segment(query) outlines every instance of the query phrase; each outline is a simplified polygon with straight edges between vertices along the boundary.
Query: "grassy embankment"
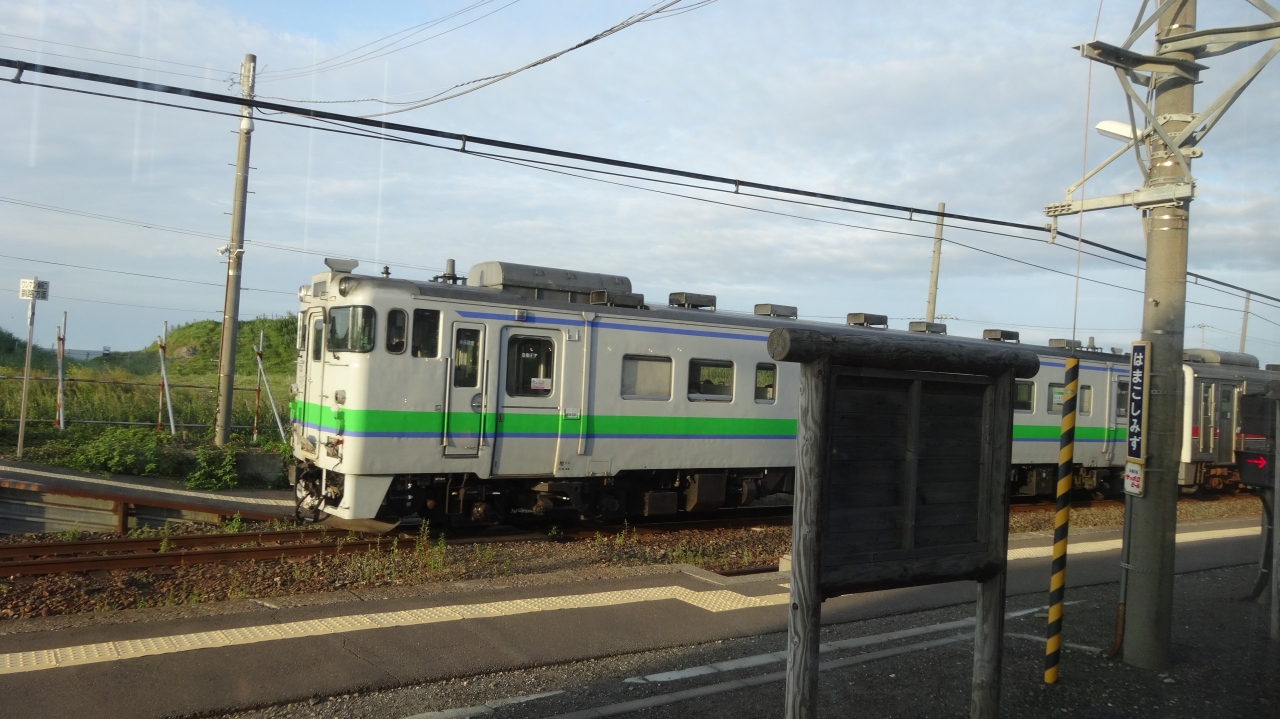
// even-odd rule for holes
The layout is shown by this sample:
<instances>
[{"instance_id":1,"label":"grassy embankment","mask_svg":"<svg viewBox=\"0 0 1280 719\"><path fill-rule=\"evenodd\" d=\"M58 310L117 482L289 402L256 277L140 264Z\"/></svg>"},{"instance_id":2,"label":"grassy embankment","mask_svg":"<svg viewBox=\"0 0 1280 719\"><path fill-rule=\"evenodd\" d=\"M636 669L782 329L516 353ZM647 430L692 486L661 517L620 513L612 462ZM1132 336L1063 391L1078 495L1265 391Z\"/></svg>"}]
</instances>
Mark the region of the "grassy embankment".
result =
<instances>
[{"instance_id":1,"label":"grassy embankment","mask_svg":"<svg viewBox=\"0 0 1280 719\"><path fill-rule=\"evenodd\" d=\"M158 343L137 351L121 352L87 361L65 361L66 378L148 383L141 385L66 382L64 393L68 430L60 432L51 424L56 412L56 382L40 380L31 382L24 460L103 472L163 476L196 476L194 486L232 486L235 481L227 454L207 449L216 410L216 385L221 329L216 321L198 321L170 330L166 363L175 422L181 425L177 438L153 430L160 408ZM265 332L264 364L275 403L287 430L289 390L294 375L296 318L286 317L242 321L237 348L237 386L252 390L256 381L256 366L252 347ZM21 381L4 378L0 383L0 430L0 456L11 457L16 448L17 422L21 395ZM0 376L21 377L26 342L0 329ZM279 437L264 390L259 419L259 444L278 451ZM56 359L52 349L33 348L33 378L56 378ZM254 392L237 390L233 410L233 425L252 425ZM237 446L249 445L249 429L237 429ZM141 422L145 425L115 426L93 422Z\"/></svg>"}]
</instances>

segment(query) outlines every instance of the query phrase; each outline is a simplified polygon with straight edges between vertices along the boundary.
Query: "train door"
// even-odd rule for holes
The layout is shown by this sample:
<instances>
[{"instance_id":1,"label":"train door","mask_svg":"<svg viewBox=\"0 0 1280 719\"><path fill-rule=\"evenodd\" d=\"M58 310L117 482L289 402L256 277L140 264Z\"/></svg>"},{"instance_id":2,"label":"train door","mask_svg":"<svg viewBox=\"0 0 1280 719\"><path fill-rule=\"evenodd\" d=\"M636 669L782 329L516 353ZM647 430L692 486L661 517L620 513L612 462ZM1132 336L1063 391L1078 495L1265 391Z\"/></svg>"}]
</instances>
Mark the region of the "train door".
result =
<instances>
[{"instance_id":1,"label":"train door","mask_svg":"<svg viewBox=\"0 0 1280 719\"><path fill-rule=\"evenodd\" d=\"M554 471L560 431L560 404L566 378L558 375L565 363L559 359L563 351L562 332L530 329L522 327L503 328L499 356L500 368L495 381L498 399L494 439L493 475L507 476L552 475Z\"/></svg>"},{"instance_id":2,"label":"train door","mask_svg":"<svg viewBox=\"0 0 1280 719\"><path fill-rule=\"evenodd\" d=\"M1219 381L1217 385L1216 424L1218 434L1215 449L1216 454L1215 461L1220 464L1235 464L1234 452L1236 448L1236 401L1239 387L1236 383Z\"/></svg>"},{"instance_id":3,"label":"train door","mask_svg":"<svg viewBox=\"0 0 1280 719\"><path fill-rule=\"evenodd\" d=\"M1195 391L1195 423L1192 429L1192 438L1194 453L1192 457L1193 461L1211 461L1215 459L1216 451L1216 438L1218 433L1217 420L1217 388L1214 382L1198 378L1194 385Z\"/></svg>"},{"instance_id":4,"label":"train door","mask_svg":"<svg viewBox=\"0 0 1280 719\"><path fill-rule=\"evenodd\" d=\"M304 360L304 374L299 422L305 439L303 449L314 455L320 443L321 428L326 405L323 389L323 380L325 360L324 350L325 330L325 312L323 308L316 308L308 312L305 319L308 338Z\"/></svg>"},{"instance_id":5,"label":"train door","mask_svg":"<svg viewBox=\"0 0 1280 719\"><path fill-rule=\"evenodd\" d=\"M1130 385L1126 374L1125 378L1114 377L1112 381L1114 403L1106 429L1107 434L1104 445L1108 452L1114 452L1114 448L1118 443L1121 450L1118 455L1123 458L1127 453L1128 410L1130 401L1129 392ZM1107 458L1114 462L1115 454Z\"/></svg>"},{"instance_id":6,"label":"train door","mask_svg":"<svg viewBox=\"0 0 1280 719\"><path fill-rule=\"evenodd\" d=\"M488 378L488 363L485 357L486 327L481 324L454 322L449 345L451 351L448 370L445 374L445 410L443 420L443 443L445 456L475 457L484 443L487 409L486 393Z\"/></svg>"}]
</instances>

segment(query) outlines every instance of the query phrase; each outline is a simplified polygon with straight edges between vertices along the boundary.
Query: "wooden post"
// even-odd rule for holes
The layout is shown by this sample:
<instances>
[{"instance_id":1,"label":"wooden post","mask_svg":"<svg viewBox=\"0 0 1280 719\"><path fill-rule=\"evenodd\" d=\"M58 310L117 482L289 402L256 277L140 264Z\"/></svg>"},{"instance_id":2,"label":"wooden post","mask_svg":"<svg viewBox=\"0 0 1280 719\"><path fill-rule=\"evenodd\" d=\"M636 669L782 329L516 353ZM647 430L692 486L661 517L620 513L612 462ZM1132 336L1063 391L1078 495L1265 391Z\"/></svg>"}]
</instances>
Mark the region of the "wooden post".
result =
<instances>
[{"instance_id":1,"label":"wooden post","mask_svg":"<svg viewBox=\"0 0 1280 719\"><path fill-rule=\"evenodd\" d=\"M828 411L831 362L828 355L802 364L797 430L798 450L795 484L792 551L791 594L788 634L785 719L816 719L817 714L821 602L819 581L821 568L821 522L828 458Z\"/></svg>"},{"instance_id":2,"label":"wooden post","mask_svg":"<svg viewBox=\"0 0 1280 719\"><path fill-rule=\"evenodd\" d=\"M997 719L999 715L1006 580L1007 576L1006 565L1008 529L1008 479L1011 448L1013 373L1008 372L998 378L988 389L984 398L984 419L982 457L983 485L990 494L982 499L988 521L978 523L987 528L988 535L979 538L986 542L991 556L999 558L999 572L978 583L971 705L971 718L976 719Z\"/></svg>"}]
</instances>

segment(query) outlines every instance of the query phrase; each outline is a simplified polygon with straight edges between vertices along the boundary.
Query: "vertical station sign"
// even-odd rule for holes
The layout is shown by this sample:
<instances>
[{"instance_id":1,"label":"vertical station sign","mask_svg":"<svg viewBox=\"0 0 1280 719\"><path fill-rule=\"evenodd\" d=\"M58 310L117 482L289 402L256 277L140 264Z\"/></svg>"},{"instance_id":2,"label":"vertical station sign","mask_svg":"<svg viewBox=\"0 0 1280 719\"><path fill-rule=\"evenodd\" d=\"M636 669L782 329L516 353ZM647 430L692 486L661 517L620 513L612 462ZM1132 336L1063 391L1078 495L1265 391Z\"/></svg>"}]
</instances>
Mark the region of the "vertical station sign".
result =
<instances>
[{"instance_id":1,"label":"vertical station sign","mask_svg":"<svg viewBox=\"0 0 1280 719\"><path fill-rule=\"evenodd\" d=\"M1126 400L1128 404L1127 448L1125 469L1123 483L1125 492L1132 495L1143 496L1145 489L1145 470L1147 414L1146 407L1149 394L1148 387L1148 368L1151 343L1146 341L1133 342L1131 353L1129 394Z\"/></svg>"}]
</instances>

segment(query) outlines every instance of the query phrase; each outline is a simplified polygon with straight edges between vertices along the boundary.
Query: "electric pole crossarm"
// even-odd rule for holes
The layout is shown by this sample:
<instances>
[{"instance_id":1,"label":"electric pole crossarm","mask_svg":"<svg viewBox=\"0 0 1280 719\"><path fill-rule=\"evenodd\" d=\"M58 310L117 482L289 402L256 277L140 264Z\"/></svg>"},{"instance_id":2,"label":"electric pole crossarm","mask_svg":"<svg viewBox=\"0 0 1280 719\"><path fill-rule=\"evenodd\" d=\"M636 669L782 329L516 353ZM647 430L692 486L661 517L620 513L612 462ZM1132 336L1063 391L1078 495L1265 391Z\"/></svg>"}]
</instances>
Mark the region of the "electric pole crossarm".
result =
<instances>
[{"instance_id":1,"label":"electric pole crossarm","mask_svg":"<svg viewBox=\"0 0 1280 719\"><path fill-rule=\"evenodd\" d=\"M1167 73L1177 75L1185 79L1195 81L1200 71L1208 69L1208 67L1190 60L1175 59L1138 53L1100 41L1095 41L1077 46L1083 57L1130 72Z\"/></svg>"},{"instance_id":2,"label":"electric pole crossarm","mask_svg":"<svg viewBox=\"0 0 1280 719\"><path fill-rule=\"evenodd\" d=\"M1207 107L1196 115L1192 123L1177 136L1179 148L1194 139L1191 144L1198 144L1264 68L1280 51L1280 41L1276 41L1250 68ZM1203 124L1203 128L1196 129Z\"/></svg>"},{"instance_id":3,"label":"electric pole crossarm","mask_svg":"<svg viewBox=\"0 0 1280 719\"><path fill-rule=\"evenodd\" d=\"M1257 43L1280 38L1280 21L1247 26L1212 29L1182 35L1157 41L1157 54L1172 52L1191 52L1197 57L1212 57L1246 47Z\"/></svg>"}]
</instances>

